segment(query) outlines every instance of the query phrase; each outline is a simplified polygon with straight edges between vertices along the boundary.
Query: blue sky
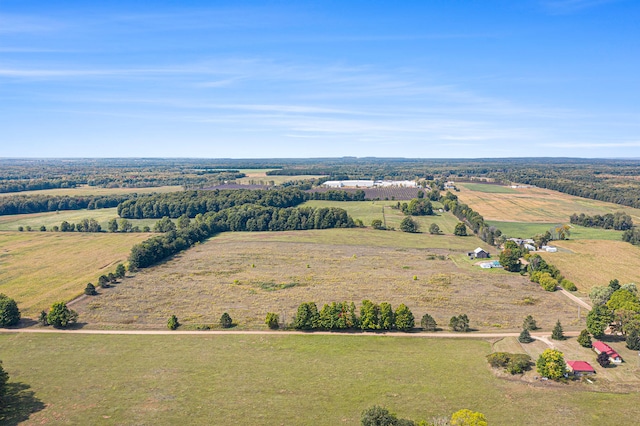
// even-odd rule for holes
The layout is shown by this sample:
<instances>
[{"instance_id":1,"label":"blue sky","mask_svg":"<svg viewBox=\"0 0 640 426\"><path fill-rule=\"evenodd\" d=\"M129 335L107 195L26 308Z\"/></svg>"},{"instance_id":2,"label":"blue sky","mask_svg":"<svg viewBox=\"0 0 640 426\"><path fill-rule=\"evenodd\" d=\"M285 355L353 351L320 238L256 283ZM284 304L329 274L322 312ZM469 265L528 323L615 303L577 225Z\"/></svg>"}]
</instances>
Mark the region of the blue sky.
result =
<instances>
[{"instance_id":1,"label":"blue sky","mask_svg":"<svg viewBox=\"0 0 640 426\"><path fill-rule=\"evenodd\" d=\"M377 1L198 1L110 2L0 0L0 157L195 157L226 158L367 156L445 158L556 156L587 157L640 157L640 2L631 0Z\"/></svg>"}]
</instances>

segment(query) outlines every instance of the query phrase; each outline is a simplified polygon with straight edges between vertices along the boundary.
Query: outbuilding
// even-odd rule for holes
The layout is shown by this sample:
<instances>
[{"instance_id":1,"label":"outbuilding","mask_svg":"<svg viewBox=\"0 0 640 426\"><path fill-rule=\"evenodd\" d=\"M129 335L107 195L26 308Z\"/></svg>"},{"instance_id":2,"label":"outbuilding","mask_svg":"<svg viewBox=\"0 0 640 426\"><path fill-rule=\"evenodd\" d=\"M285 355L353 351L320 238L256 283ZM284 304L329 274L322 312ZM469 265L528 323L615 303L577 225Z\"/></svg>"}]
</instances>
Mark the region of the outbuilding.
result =
<instances>
[{"instance_id":1,"label":"outbuilding","mask_svg":"<svg viewBox=\"0 0 640 426\"><path fill-rule=\"evenodd\" d=\"M588 362L584 361L566 361L567 366L567 370L575 376L578 377L585 375L591 375L596 373L594 369Z\"/></svg>"},{"instance_id":2,"label":"outbuilding","mask_svg":"<svg viewBox=\"0 0 640 426\"><path fill-rule=\"evenodd\" d=\"M623 361L620 355L608 345L603 342L599 341L593 341L592 347L596 353L600 354L604 352L609 356L609 360L613 363L619 364Z\"/></svg>"}]
</instances>

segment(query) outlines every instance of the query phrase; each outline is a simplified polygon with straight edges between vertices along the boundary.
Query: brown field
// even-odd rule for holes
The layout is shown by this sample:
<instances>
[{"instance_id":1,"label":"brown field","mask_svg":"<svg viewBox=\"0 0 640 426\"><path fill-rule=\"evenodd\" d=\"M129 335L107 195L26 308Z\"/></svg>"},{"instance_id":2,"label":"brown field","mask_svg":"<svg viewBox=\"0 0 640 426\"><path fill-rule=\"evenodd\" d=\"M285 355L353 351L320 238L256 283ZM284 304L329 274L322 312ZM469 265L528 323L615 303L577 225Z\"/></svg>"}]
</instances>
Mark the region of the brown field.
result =
<instances>
[{"instance_id":1,"label":"brown field","mask_svg":"<svg viewBox=\"0 0 640 426\"><path fill-rule=\"evenodd\" d=\"M566 241L554 241L553 244L561 248L557 253L541 253L545 260L558 267L563 274L575 283L578 289L587 293L595 285L607 285L611 279L617 278L623 284L631 282L640 283L640 247L634 246L628 243L620 241L586 240L570 240Z\"/></svg>"},{"instance_id":2,"label":"brown field","mask_svg":"<svg viewBox=\"0 0 640 426\"><path fill-rule=\"evenodd\" d=\"M452 239L456 237L431 237L394 232L358 230L306 231L270 233L225 233L193 248L171 260L148 270L144 270L100 296L83 301L74 307L81 313L81 321L96 327L123 326L156 328L165 326L168 317L175 313L183 324L193 327L200 324L217 324L222 312L228 312L241 328L265 328L263 321L267 312L278 312L283 320L289 323L299 303L313 300L320 306L335 301L353 301L357 303L364 299L389 302L395 307L401 303L408 305L418 320L426 312L432 314L438 323L446 327L451 316L465 313L469 315L472 327L484 330L518 330L525 315L533 314L542 328L550 329L559 318L567 328L582 326L576 318L578 309L560 294L546 292L523 277L500 270L485 271L473 266L461 249L426 248L433 238ZM377 236L393 236L395 240L380 241Z\"/></svg>"},{"instance_id":3,"label":"brown field","mask_svg":"<svg viewBox=\"0 0 640 426\"><path fill-rule=\"evenodd\" d=\"M114 271L117 263L125 261L132 246L136 243L148 238L149 234L128 234L50 233L46 232L30 233L0 232L0 292L15 299L24 317L35 318L42 309L47 310L55 301L68 301L83 293L84 288L89 281L95 283L100 275Z\"/></svg>"},{"instance_id":4,"label":"brown field","mask_svg":"<svg viewBox=\"0 0 640 426\"><path fill-rule=\"evenodd\" d=\"M611 213L622 210L631 215L635 223L640 223L640 210L605 202L581 198L542 188L523 188L515 189L516 193L493 193L469 190L460 184L460 192L456 193L461 201L480 213L487 220L522 222L568 223L570 215L574 213L584 213L590 215Z\"/></svg>"}]
</instances>

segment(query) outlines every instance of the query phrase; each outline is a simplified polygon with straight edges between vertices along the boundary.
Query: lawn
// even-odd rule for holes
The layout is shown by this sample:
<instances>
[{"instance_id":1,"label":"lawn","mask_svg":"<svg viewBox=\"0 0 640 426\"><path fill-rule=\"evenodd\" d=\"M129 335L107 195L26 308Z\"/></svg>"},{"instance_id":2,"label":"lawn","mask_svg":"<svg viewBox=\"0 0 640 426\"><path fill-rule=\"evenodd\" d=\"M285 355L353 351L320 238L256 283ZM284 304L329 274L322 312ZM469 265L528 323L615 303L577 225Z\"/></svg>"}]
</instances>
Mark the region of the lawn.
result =
<instances>
[{"instance_id":1,"label":"lawn","mask_svg":"<svg viewBox=\"0 0 640 426\"><path fill-rule=\"evenodd\" d=\"M503 234L509 237L522 238L531 238L537 234L543 234L547 231L550 231L563 223L541 223L521 222L487 221L489 225L494 226L501 230ZM574 240L579 239L606 240L621 241L622 231L610 230L584 227L576 225L571 225L570 233L570 239Z\"/></svg>"},{"instance_id":2,"label":"lawn","mask_svg":"<svg viewBox=\"0 0 640 426\"><path fill-rule=\"evenodd\" d=\"M622 284L631 282L640 283L640 247L621 241L575 240L553 242L562 249L555 253L541 253L545 260L557 266L564 275L575 283L578 289L588 293L592 286L601 285L607 285L611 279L618 278Z\"/></svg>"},{"instance_id":3,"label":"lawn","mask_svg":"<svg viewBox=\"0 0 640 426\"><path fill-rule=\"evenodd\" d=\"M160 193L181 191L183 190L182 186L167 186L140 188L104 188L91 186L85 185L87 186L79 186L75 188L60 188L44 190L40 190L6 193L0 193L0 197L4 196L23 195L39 195L62 196L107 195L115 195L136 193L140 194L158 192Z\"/></svg>"},{"instance_id":4,"label":"lawn","mask_svg":"<svg viewBox=\"0 0 640 426\"><path fill-rule=\"evenodd\" d=\"M0 232L0 292L16 299L23 316L35 318L41 310L49 308L53 302L62 300L67 301L83 293L84 288L88 282L96 283L99 276L115 270L115 265L126 260L132 246L136 243L148 238L149 234L106 234L33 232L29 233Z\"/></svg>"},{"instance_id":5,"label":"lawn","mask_svg":"<svg viewBox=\"0 0 640 426\"><path fill-rule=\"evenodd\" d=\"M474 237L435 236L365 229L312 231L236 233L223 233L153 268L141 271L115 288L104 291L103 295L82 301L76 305L82 320L94 327L164 328L168 317L174 314L186 325L217 324L222 312L228 312L241 328L265 329L264 319L267 312L278 312L281 318L289 323L301 302L314 301L320 305L337 301L353 301L358 304L364 299L390 303L395 307L404 302L418 318L428 311L445 329L451 316L467 312L473 327L484 330L518 330L525 315L533 314L540 318L540 326L551 329L558 316L567 327L583 327L575 318L577 310L569 300L558 294L546 292L526 278L497 269L482 270L466 259L466 250L441 248L464 241L478 245ZM533 300L533 305L524 304L526 299Z\"/></svg>"},{"instance_id":6,"label":"lawn","mask_svg":"<svg viewBox=\"0 0 640 426\"><path fill-rule=\"evenodd\" d=\"M361 411L375 404L385 406L402 417L418 420L447 416L463 407L484 413L491 425L537 425L542 423L569 425L602 424L624 424L640 414L637 393L621 394L585 391L580 384L562 385L543 383L533 386L520 382L497 378L487 366L485 355L491 351L490 344L481 340L395 338L365 335L353 336L296 336L292 335L258 336L170 336L48 335L0 335L0 351L4 367L10 376L8 405L13 408L18 400L22 406L3 413L2 424L107 424L201 425L218 424L304 425L358 425Z\"/></svg>"},{"instance_id":7,"label":"lawn","mask_svg":"<svg viewBox=\"0 0 640 426\"><path fill-rule=\"evenodd\" d=\"M622 210L632 216L634 222L640 223L640 210L600 201L582 198L542 188L524 188L512 189L517 193L491 193L475 191L461 186L461 191L456 193L461 201L480 213L486 220L497 221L504 221L550 223L568 223L570 215L574 213L584 213L590 215L612 213Z\"/></svg>"},{"instance_id":8,"label":"lawn","mask_svg":"<svg viewBox=\"0 0 640 426\"><path fill-rule=\"evenodd\" d=\"M489 184L467 183L456 183L456 186L465 188L471 191L487 193L493 193L506 194L517 193L517 190L509 186L495 185Z\"/></svg>"},{"instance_id":9,"label":"lawn","mask_svg":"<svg viewBox=\"0 0 640 426\"><path fill-rule=\"evenodd\" d=\"M37 213L30 214L10 215L0 216L0 231L17 231L20 226L26 227L31 226L32 230L38 231L43 224L49 231L54 226L60 226L62 221L66 221L70 223L78 223L84 219L94 219L99 222L105 232L106 230L108 221L114 218L120 219L117 213L117 208L105 208L107 209L86 210L88 209ZM153 227L157 219L127 219L135 226L139 226L141 230L145 226Z\"/></svg>"}]
</instances>

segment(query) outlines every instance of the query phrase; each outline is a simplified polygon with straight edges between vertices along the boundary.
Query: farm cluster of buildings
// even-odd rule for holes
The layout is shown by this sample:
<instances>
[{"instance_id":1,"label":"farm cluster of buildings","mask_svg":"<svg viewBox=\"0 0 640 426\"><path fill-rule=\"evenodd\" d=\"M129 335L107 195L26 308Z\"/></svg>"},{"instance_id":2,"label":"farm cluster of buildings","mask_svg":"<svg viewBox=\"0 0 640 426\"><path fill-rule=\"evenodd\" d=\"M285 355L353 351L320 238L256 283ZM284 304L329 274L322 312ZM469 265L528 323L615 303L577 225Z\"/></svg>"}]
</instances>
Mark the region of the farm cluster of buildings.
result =
<instances>
[{"instance_id":1,"label":"farm cluster of buildings","mask_svg":"<svg viewBox=\"0 0 640 426\"><path fill-rule=\"evenodd\" d=\"M577 377L587 375L591 375L596 373L593 367L587 361L574 360L566 360L567 367L567 371ZM608 345L601 341L594 341L592 345L593 350L598 354L604 353L608 355L609 361L612 363L619 364L623 361L620 355Z\"/></svg>"}]
</instances>

